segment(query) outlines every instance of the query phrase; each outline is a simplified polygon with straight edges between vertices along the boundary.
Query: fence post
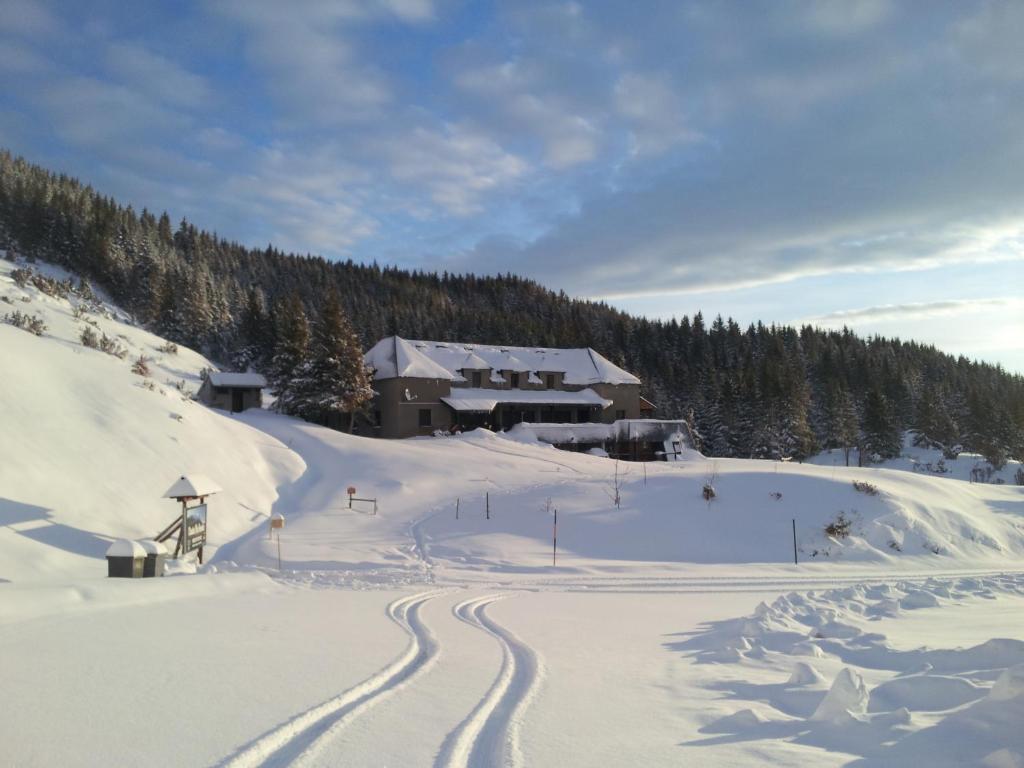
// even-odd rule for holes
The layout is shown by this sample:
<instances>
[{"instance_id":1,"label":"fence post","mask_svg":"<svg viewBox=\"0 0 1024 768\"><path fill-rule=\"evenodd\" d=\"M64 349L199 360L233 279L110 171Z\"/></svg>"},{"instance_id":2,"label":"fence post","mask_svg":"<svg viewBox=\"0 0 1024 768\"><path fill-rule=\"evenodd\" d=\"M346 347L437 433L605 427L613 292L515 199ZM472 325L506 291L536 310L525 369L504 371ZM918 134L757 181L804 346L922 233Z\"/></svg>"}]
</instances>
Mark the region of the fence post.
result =
<instances>
[{"instance_id":1,"label":"fence post","mask_svg":"<svg viewBox=\"0 0 1024 768\"><path fill-rule=\"evenodd\" d=\"M458 520L459 518L459 514L460 500L458 496L456 502L455 519Z\"/></svg>"},{"instance_id":2,"label":"fence post","mask_svg":"<svg viewBox=\"0 0 1024 768\"><path fill-rule=\"evenodd\" d=\"M490 520L489 501L489 492L485 492L485 507L486 519Z\"/></svg>"},{"instance_id":3,"label":"fence post","mask_svg":"<svg viewBox=\"0 0 1024 768\"><path fill-rule=\"evenodd\" d=\"M792 525L793 547L794 565L798 564L797 545L796 530L795 523L795 519L792 519Z\"/></svg>"},{"instance_id":4,"label":"fence post","mask_svg":"<svg viewBox=\"0 0 1024 768\"><path fill-rule=\"evenodd\" d=\"M557 506L554 510L553 535L553 557L552 564L554 568L556 565L557 551Z\"/></svg>"}]
</instances>

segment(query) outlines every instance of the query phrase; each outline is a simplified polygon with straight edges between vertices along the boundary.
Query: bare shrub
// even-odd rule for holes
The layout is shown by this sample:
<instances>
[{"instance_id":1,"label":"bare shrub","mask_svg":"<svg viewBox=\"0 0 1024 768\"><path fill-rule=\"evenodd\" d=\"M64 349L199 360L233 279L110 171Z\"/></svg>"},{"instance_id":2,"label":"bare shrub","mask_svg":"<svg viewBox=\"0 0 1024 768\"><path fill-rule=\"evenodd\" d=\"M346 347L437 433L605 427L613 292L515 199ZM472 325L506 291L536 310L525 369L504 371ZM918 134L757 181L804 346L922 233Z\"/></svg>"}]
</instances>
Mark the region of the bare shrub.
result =
<instances>
[{"instance_id":1,"label":"bare shrub","mask_svg":"<svg viewBox=\"0 0 1024 768\"><path fill-rule=\"evenodd\" d=\"M879 495L878 487L868 482L860 481L853 481L853 486L855 490L870 496L875 496Z\"/></svg>"},{"instance_id":2,"label":"bare shrub","mask_svg":"<svg viewBox=\"0 0 1024 768\"><path fill-rule=\"evenodd\" d=\"M82 328L80 336L80 342L85 346L94 349L99 349L100 342L100 338L94 329L88 326Z\"/></svg>"},{"instance_id":3,"label":"bare shrub","mask_svg":"<svg viewBox=\"0 0 1024 768\"><path fill-rule=\"evenodd\" d=\"M123 360L127 354L127 350L119 344L116 340L108 337L104 332L100 338L98 348L104 352Z\"/></svg>"},{"instance_id":4,"label":"bare shrub","mask_svg":"<svg viewBox=\"0 0 1024 768\"><path fill-rule=\"evenodd\" d=\"M157 351L165 354L172 355L177 355L179 350L177 345L174 342L168 341L156 349Z\"/></svg>"},{"instance_id":5,"label":"bare shrub","mask_svg":"<svg viewBox=\"0 0 1024 768\"><path fill-rule=\"evenodd\" d=\"M850 535L852 526L852 520L846 516L845 511L840 511L834 520L827 524L824 530L827 535L833 538L840 539L845 539Z\"/></svg>"},{"instance_id":6,"label":"bare shrub","mask_svg":"<svg viewBox=\"0 0 1024 768\"><path fill-rule=\"evenodd\" d=\"M17 268L10 273L13 280L20 288L26 288L31 279L33 274L33 270L24 268Z\"/></svg>"},{"instance_id":7,"label":"bare shrub","mask_svg":"<svg viewBox=\"0 0 1024 768\"><path fill-rule=\"evenodd\" d=\"M139 358L134 362L131 369L134 374L146 377L150 376L151 372L146 358L140 354Z\"/></svg>"},{"instance_id":8,"label":"bare shrub","mask_svg":"<svg viewBox=\"0 0 1024 768\"><path fill-rule=\"evenodd\" d=\"M37 336L42 336L48 328L45 323L42 317L35 315L29 315L16 310L14 312L5 314L2 318L4 322L31 333Z\"/></svg>"}]
</instances>

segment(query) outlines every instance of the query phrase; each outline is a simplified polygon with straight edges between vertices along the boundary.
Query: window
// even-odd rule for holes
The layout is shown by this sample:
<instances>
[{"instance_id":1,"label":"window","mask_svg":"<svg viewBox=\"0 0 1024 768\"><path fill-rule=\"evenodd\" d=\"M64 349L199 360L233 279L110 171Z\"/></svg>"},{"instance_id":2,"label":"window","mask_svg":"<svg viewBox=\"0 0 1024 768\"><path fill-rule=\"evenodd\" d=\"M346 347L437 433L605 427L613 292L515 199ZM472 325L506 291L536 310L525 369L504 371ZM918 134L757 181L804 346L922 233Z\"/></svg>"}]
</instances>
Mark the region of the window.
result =
<instances>
[{"instance_id":1,"label":"window","mask_svg":"<svg viewBox=\"0 0 1024 768\"><path fill-rule=\"evenodd\" d=\"M422 408L418 410L419 418L419 427L430 427L432 424L432 413L430 408Z\"/></svg>"},{"instance_id":2,"label":"window","mask_svg":"<svg viewBox=\"0 0 1024 768\"><path fill-rule=\"evenodd\" d=\"M520 373L512 373L510 376L510 384L511 388L519 388L520 384Z\"/></svg>"},{"instance_id":3,"label":"window","mask_svg":"<svg viewBox=\"0 0 1024 768\"><path fill-rule=\"evenodd\" d=\"M546 374L546 387L549 389L553 389L555 386L555 378L554 374Z\"/></svg>"},{"instance_id":4,"label":"window","mask_svg":"<svg viewBox=\"0 0 1024 768\"><path fill-rule=\"evenodd\" d=\"M624 420L626 417L626 410L616 410L615 415L616 420Z\"/></svg>"},{"instance_id":5,"label":"window","mask_svg":"<svg viewBox=\"0 0 1024 768\"><path fill-rule=\"evenodd\" d=\"M478 371L472 373L472 384L474 388L480 388L482 385L482 373Z\"/></svg>"},{"instance_id":6,"label":"window","mask_svg":"<svg viewBox=\"0 0 1024 768\"><path fill-rule=\"evenodd\" d=\"M586 408L578 408L577 419L578 423L586 423L590 422L590 410Z\"/></svg>"}]
</instances>

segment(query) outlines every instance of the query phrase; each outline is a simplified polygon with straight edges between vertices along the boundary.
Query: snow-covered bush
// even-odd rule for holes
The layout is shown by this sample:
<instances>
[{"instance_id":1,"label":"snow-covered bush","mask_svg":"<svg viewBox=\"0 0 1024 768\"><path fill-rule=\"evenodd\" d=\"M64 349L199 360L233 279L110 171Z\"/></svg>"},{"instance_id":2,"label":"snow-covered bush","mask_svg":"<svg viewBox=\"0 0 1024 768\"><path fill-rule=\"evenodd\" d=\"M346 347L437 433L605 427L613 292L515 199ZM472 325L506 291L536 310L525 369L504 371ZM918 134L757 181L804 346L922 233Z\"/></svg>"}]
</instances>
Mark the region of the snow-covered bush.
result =
<instances>
[{"instance_id":1,"label":"snow-covered bush","mask_svg":"<svg viewBox=\"0 0 1024 768\"><path fill-rule=\"evenodd\" d=\"M855 490L870 496L877 496L879 492L877 486L874 485L865 481L857 481L853 481L853 486Z\"/></svg>"},{"instance_id":2,"label":"snow-covered bush","mask_svg":"<svg viewBox=\"0 0 1024 768\"><path fill-rule=\"evenodd\" d=\"M157 348L157 351L165 354L172 355L177 355L179 350L177 345L171 341L166 341L164 344Z\"/></svg>"},{"instance_id":3,"label":"snow-covered bush","mask_svg":"<svg viewBox=\"0 0 1024 768\"><path fill-rule=\"evenodd\" d=\"M133 364L131 369L134 374L146 377L150 377L151 373L147 359L141 354Z\"/></svg>"},{"instance_id":4,"label":"snow-covered bush","mask_svg":"<svg viewBox=\"0 0 1024 768\"><path fill-rule=\"evenodd\" d=\"M99 340L98 347L101 351L121 359L125 358L127 354L127 350L123 347L114 339L109 337L104 333Z\"/></svg>"},{"instance_id":5,"label":"snow-covered bush","mask_svg":"<svg viewBox=\"0 0 1024 768\"><path fill-rule=\"evenodd\" d=\"M10 273L11 277L19 287L24 288L27 286L32 277L33 273L32 269L19 268L14 270Z\"/></svg>"},{"instance_id":6,"label":"snow-covered bush","mask_svg":"<svg viewBox=\"0 0 1024 768\"><path fill-rule=\"evenodd\" d=\"M31 333L37 336L42 336L47 329L47 327L42 317L35 315L29 315L16 310L14 312L5 314L2 318L4 322Z\"/></svg>"},{"instance_id":7,"label":"snow-covered bush","mask_svg":"<svg viewBox=\"0 0 1024 768\"><path fill-rule=\"evenodd\" d=\"M94 329L86 325L82 330L80 336L80 340L83 345L90 348L98 349L100 344L100 338Z\"/></svg>"},{"instance_id":8,"label":"snow-covered bush","mask_svg":"<svg viewBox=\"0 0 1024 768\"><path fill-rule=\"evenodd\" d=\"M825 533L830 537L838 539L846 539L850 534L852 526L852 520L846 516L845 511L840 511L835 519L825 526Z\"/></svg>"}]
</instances>

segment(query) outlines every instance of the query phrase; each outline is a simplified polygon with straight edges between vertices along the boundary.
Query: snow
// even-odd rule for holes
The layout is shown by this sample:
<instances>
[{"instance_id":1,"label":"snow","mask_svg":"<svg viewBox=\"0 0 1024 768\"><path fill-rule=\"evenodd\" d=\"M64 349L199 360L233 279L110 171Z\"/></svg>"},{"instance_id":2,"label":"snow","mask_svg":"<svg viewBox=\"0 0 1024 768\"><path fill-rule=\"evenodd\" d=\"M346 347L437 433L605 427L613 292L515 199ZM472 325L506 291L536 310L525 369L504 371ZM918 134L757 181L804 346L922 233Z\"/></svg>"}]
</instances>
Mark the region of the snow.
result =
<instances>
[{"instance_id":1,"label":"snow","mask_svg":"<svg viewBox=\"0 0 1024 768\"><path fill-rule=\"evenodd\" d=\"M573 424L551 423L519 423L509 431L517 433L516 439L521 439L527 434L538 440L552 444L562 444L572 442L586 443L637 439L659 441L679 444L670 451L676 453L686 450L685 446L689 445L689 440L683 433L685 422L642 419L617 420L611 424L597 423L579 423ZM690 451L689 458L704 460L702 455L695 451Z\"/></svg>"},{"instance_id":2,"label":"snow","mask_svg":"<svg viewBox=\"0 0 1024 768\"><path fill-rule=\"evenodd\" d=\"M878 468L847 468L826 457L815 464L705 458L691 449L677 462L617 463L599 455L559 451L528 436L475 430L462 436L386 441L356 437L257 409L234 415L204 408L167 382L184 380L189 394L211 361L184 347L175 356L113 306L92 318L130 351L125 361L81 346L71 303L16 287L0 262L0 295L44 315L50 329L43 338L0 325L0 670L4 760L15 765L90 765L99 753L112 764L257 766L350 764L465 766L666 765L1019 765L1024 759L1024 519L1024 488L972 482L958 465L944 475L911 470L909 458ZM151 536L179 514L179 506L159 497L171 478L196 472L225 490L210 499L209 563L173 560L164 579L107 579L103 557L111 541ZM153 358L152 390L128 366L141 352ZM846 538L825 532L840 511L852 522ZM347 485L378 504L348 504ZM288 517L288 527L268 534L269 515ZM557 565L552 562L553 508L558 510ZM800 564L792 563L794 519Z\"/></svg>"},{"instance_id":3,"label":"snow","mask_svg":"<svg viewBox=\"0 0 1024 768\"><path fill-rule=\"evenodd\" d=\"M194 473L188 476L182 476L177 480L164 492L163 497L179 499L184 498L196 498L203 497L218 493L222 490L214 481L205 475Z\"/></svg>"},{"instance_id":4,"label":"snow","mask_svg":"<svg viewBox=\"0 0 1024 768\"><path fill-rule=\"evenodd\" d=\"M504 390L469 388L455 388L451 396L444 396L439 398L458 412L490 412L499 404L524 405L589 406L609 407L613 401L603 398L590 388L578 391L546 390L541 391L516 389Z\"/></svg>"},{"instance_id":5,"label":"snow","mask_svg":"<svg viewBox=\"0 0 1024 768\"><path fill-rule=\"evenodd\" d=\"M147 551L140 543L126 539L119 539L112 542L106 551L106 557L125 557L140 558L146 556Z\"/></svg>"},{"instance_id":6,"label":"snow","mask_svg":"<svg viewBox=\"0 0 1024 768\"><path fill-rule=\"evenodd\" d=\"M914 444L918 434L910 430L904 435L900 456L867 465L877 468L899 470L949 479L1011 485L1016 484L1016 476L1024 467L1019 461L1009 460L1002 469L996 470L981 455L967 452L958 453L957 458L946 458L940 449ZM845 454L840 448L824 451L808 459L808 463L824 466L845 466ZM856 449L850 449L850 466L858 466L858 453Z\"/></svg>"},{"instance_id":7,"label":"snow","mask_svg":"<svg viewBox=\"0 0 1024 768\"><path fill-rule=\"evenodd\" d=\"M263 376L257 373L247 372L213 372L208 375L212 385L218 387L261 388L267 387L267 381Z\"/></svg>"},{"instance_id":8,"label":"snow","mask_svg":"<svg viewBox=\"0 0 1024 768\"><path fill-rule=\"evenodd\" d=\"M612 363L591 348L567 349L482 345L447 342L408 340L395 336L378 341L365 355L365 361L374 371L375 379L402 377L437 379L464 382L463 370L476 370L509 371L528 374L529 384L541 384L542 380L536 376L537 372L562 372L565 385L586 385L598 383L621 384L640 384L638 378Z\"/></svg>"},{"instance_id":9,"label":"snow","mask_svg":"<svg viewBox=\"0 0 1024 768\"><path fill-rule=\"evenodd\" d=\"M155 555L168 554L168 550L164 543L156 541L152 539L143 539L137 542L147 555L151 554Z\"/></svg>"}]
</instances>

